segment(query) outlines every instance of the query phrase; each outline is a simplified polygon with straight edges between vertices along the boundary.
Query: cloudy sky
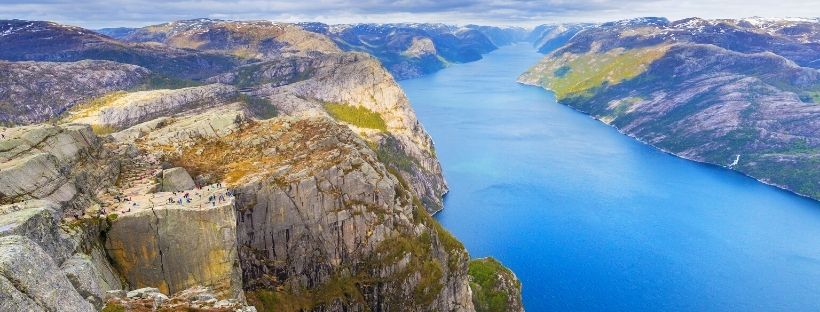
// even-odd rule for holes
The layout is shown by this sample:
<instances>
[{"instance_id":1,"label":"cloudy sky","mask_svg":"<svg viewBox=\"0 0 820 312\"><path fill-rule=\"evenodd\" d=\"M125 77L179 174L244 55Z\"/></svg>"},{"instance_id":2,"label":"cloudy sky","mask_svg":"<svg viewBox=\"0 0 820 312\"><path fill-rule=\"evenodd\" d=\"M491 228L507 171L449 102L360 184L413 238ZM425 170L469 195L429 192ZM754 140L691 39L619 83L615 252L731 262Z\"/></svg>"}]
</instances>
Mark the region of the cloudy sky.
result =
<instances>
[{"instance_id":1,"label":"cloudy sky","mask_svg":"<svg viewBox=\"0 0 820 312\"><path fill-rule=\"evenodd\" d=\"M673 19L695 16L709 18L724 18L758 16L777 17L820 17L820 0L659 0L655 1L629 0L622 1L604 0L402 0L395 1L377 0L307 0L285 1L243 0L167 0L163 1L129 0L0 0L0 19L11 19L48 20L92 28L123 26L142 26L175 20L204 17L239 20L262 19L291 22L300 21L319 21L329 23L381 22L442 22L454 24L476 23L480 24L529 26L549 22L597 22L644 16L663 16Z\"/></svg>"}]
</instances>

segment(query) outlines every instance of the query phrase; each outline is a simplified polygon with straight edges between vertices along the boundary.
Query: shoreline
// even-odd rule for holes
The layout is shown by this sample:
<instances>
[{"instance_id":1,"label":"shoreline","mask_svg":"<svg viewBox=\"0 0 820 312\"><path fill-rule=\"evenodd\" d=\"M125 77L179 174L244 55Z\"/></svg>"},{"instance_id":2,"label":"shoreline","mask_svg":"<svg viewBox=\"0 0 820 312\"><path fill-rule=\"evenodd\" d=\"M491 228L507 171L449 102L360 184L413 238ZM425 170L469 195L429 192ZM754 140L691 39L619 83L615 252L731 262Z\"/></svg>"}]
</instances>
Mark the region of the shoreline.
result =
<instances>
[{"instance_id":1,"label":"shoreline","mask_svg":"<svg viewBox=\"0 0 820 312\"><path fill-rule=\"evenodd\" d=\"M808 195L802 194L790 189L785 186L766 181L730 167L704 161L694 159L674 153L663 148L657 146L637 137L623 131L619 128L600 119L588 113L566 104L562 103L560 100L556 99L556 103L569 108L614 129L619 133L628 137L640 143L651 147L666 154L682 159L704 165L712 166L745 176L765 185L784 191L802 198L808 199L820 204L820 199L814 198ZM518 78L516 82L523 85L535 87L554 94L551 90L543 86L522 81Z\"/></svg>"}]
</instances>

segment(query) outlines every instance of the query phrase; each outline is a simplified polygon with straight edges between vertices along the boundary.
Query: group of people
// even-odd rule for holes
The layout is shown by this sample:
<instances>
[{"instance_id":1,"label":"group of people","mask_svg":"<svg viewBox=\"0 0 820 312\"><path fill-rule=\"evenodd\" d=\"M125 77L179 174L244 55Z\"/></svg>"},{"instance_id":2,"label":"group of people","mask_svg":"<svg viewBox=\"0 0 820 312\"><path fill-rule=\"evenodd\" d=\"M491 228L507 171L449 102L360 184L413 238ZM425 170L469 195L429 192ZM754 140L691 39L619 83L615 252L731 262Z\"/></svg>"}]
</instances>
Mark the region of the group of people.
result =
<instances>
[{"instance_id":1,"label":"group of people","mask_svg":"<svg viewBox=\"0 0 820 312\"><path fill-rule=\"evenodd\" d=\"M193 201L192 196L189 192L172 192L173 196L167 199L167 204L173 204L175 203L181 205L185 204L189 204ZM207 202L210 203L214 206L218 203L226 202L228 197L233 197L235 193L228 189L225 193L212 194L208 196ZM202 194L196 191L195 195L202 199ZM221 187L221 183L217 183L216 186L217 188ZM174 196L179 196L177 195L182 195L175 200ZM197 186L197 189L201 189L201 188Z\"/></svg>"}]
</instances>

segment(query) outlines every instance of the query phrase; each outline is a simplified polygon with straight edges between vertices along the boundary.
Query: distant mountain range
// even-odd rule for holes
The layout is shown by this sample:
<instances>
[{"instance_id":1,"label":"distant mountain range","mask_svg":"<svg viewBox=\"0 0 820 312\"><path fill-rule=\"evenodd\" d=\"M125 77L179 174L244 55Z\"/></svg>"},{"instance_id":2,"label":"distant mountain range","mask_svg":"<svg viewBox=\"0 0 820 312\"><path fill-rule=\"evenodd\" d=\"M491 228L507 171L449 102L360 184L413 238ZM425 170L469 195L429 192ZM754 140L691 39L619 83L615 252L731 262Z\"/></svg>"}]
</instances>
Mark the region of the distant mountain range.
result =
<instances>
[{"instance_id":1,"label":"distant mountain range","mask_svg":"<svg viewBox=\"0 0 820 312\"><path fill-rule=\"evenodd\" d=\"M732 168L761 180L820 200L820 61L820 19L771 19L763 18L708 20L694 18L672 21L662 18L642 18L592 25L575 25L540 28L536 41L546 57L519 78L521 82L542 86L553 91L560 102L592 115L629 135L682 157Z\"/></svg>"},{"instance_id":2,"label":"distant mountain range","mask_svg":"<svg viewBox=\"0 0 820 312\"><path fill-rule=\"evenodd\" d=\"M404 79L416 77L434 72L445 67L450 63L462 63L481 59L481 55L494 50L499 47L523 40L528 33L525 28L469 25L463 27L441 24L413 23L385 24L353 24L331 25L320 23L302 23L295 25L309 31L328 37L342 50L365 52L379 58L396 79ZM221 44L223 49L229 45L244 42L238 38L223 37L218 40L214 37L225 36L228 32L224 27L235 23L206 19L182 21L140 28L111 28L98 30L99 32L120 40L131 42L162 42L176 47L203 48L198 42L208 42L210 50ZM256 50L269 51L278 51L275 41L263 42L256 44ZM232 45L234 55L249 57L260 56ZM270 22L242 22L244 30L253 33L254 24L264 24Z\"/></svg>"}]
</instances>

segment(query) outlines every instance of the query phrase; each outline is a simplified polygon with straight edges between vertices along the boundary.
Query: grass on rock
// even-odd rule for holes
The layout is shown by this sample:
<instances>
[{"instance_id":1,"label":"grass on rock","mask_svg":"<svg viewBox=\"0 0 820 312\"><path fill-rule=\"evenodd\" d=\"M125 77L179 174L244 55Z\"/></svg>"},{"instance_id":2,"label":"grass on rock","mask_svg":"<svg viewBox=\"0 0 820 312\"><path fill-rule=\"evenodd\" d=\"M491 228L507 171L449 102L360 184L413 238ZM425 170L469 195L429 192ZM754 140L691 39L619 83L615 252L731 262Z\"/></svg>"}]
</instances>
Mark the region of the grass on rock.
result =
<instances>
[{"instance_id":1,"label":"grass on rock","mask_svg":"<svg viewBox=\"0 0 820 312\"><path fill-rule=\"evenodd\" d=\"M361 128L365 128L374 129L382 131L387 131L387 127L385 122L381 115L367 108L360 106L356 106L338 103L328 103L324 103L324 107L329 114L335 119Z\"/></svg>"}]
</instances>

